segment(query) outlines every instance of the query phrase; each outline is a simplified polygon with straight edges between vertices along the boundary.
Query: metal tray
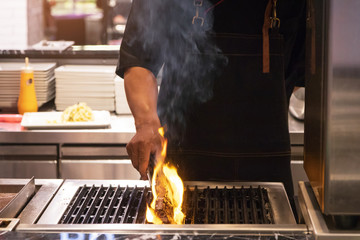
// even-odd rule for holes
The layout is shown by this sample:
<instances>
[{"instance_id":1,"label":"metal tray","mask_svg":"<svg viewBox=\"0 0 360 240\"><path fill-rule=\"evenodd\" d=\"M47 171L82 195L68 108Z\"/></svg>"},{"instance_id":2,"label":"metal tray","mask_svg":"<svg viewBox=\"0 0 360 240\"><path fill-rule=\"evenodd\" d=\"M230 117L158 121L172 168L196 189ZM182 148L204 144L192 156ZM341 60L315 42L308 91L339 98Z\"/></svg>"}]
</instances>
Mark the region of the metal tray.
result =
<instances>
[{"instance_id":1,"label":"metal tray","mask_svg":"<svg viewBox=\"0 0 360 240\"><path fill-rule=\"evenodd\" d=\"M23 209L25 205L35 193L35 184L34 177L32 177L28 182L28 183L24 185L2 184L0 186L0 193L16 193L16 194L9 203L6 204L0 211L0 218L15 218L19 212Z\"/></svg>"}]
</instances>

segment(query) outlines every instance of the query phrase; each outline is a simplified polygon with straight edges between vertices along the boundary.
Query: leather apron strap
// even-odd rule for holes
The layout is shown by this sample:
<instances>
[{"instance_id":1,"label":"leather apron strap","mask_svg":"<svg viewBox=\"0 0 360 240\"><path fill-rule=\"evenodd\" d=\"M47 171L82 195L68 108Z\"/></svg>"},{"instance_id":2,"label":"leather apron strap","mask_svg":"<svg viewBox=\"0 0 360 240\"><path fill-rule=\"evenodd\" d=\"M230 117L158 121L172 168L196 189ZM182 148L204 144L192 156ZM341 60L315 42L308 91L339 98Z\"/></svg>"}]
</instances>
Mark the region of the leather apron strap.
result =
<instances>
[{"instance_id":1,"label":"leather apron strap","mask_svg":"<svg viewBox=\"0 0 360 240\"><path fill-rule=\"evenodd\" d=\"M262 27L263 41L263 73L269 73L270 71L270 59L269 40L269 31L270 29L277 30L280 26L280 20L277 16L277 9L276 11L277 0L269 0L265 11L263 29ZM272 11L272 15L271 17L271 13Z\"/></svg>"}]
</instances>

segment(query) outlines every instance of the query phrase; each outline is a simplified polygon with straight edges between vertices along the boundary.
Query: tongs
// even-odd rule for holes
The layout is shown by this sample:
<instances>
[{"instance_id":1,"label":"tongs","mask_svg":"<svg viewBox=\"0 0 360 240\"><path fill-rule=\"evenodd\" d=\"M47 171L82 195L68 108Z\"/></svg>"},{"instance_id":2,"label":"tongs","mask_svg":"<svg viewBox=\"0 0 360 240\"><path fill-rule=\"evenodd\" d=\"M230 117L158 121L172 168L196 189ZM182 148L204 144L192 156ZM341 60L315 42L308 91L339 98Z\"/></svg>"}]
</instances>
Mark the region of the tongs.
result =
<instances>
[{"instance_id":1,"label":"tongs","mask_svg":"<svg viewBox=\"0 0 360 240\"><path fill-rule=\"evenodd\" d=\"M154 154L151 154L150 157L148 166L147 170L147 174L150 185L151 188L152 185L152 180L154 172L155 162L155 158Z\"/></svg>"}]
</instances>

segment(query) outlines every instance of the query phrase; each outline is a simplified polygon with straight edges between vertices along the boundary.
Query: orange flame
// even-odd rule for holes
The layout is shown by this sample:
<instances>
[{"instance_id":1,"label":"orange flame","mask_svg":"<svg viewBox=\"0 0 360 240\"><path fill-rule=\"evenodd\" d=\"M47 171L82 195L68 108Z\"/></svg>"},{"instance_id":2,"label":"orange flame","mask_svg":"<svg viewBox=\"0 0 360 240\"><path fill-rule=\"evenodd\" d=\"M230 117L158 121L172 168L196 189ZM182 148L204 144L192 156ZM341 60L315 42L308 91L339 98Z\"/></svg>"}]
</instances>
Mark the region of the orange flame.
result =
<instances>
[{"instance_id":1,"label":"orange flame","mask_svg":"<svg viewBox=\"0 0 360 240\"><path fill-rule=\"evenodd\" d=\"M183 200L184 188L183 182L179 176L178 176L176 168L167 164L163 164L166 156L167 144L167 140L165 137L162 146L162 150L160 156L157 157L157 163L154 170L152 181L152 189L153 199L150 205L151 206L147 206L146 217L147 222L150 222L156 224L164 224L163 220L160 218L155 210L157 201L160 194L168 201L168 205L172 206L172 211L170 216L165 216L169 222L173 224L183 224L185 216L181 209ZM164 128L159 128L159 134L164 138Z\"/></svg>"}]
</instances>

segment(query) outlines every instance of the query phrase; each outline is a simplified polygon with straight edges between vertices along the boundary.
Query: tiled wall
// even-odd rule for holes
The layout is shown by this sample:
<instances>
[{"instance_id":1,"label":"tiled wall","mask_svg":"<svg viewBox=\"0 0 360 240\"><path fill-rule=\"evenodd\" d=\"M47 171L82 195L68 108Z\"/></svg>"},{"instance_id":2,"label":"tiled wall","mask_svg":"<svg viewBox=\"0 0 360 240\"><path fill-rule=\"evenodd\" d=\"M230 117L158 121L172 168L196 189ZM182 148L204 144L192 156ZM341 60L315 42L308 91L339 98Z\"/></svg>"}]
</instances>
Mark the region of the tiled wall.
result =
<instances>
[{"instance_id":1,"label":"tiled wall","mask_svg":"<svg viewBox=\"0 0 360 240\"><path fill-rule=\"evenodd\" d=\"M41 0L1 0L0 3L0 49L23 49L30 45L40 41L43 37L43 25L42 2Z\"/></svg>"},{"instance_id":2,"label":"tiled wall","mask_svg":"<svg viewBox=\"0 0 360 240\"><path fill-rule=\"evenodd\" d=\"M44 30L43 7L42 0L27 0L28 5L27 9L28 15L27 14L28 34L28 45L30 46L44 39Z\"/></svg>"}]
</instances>

